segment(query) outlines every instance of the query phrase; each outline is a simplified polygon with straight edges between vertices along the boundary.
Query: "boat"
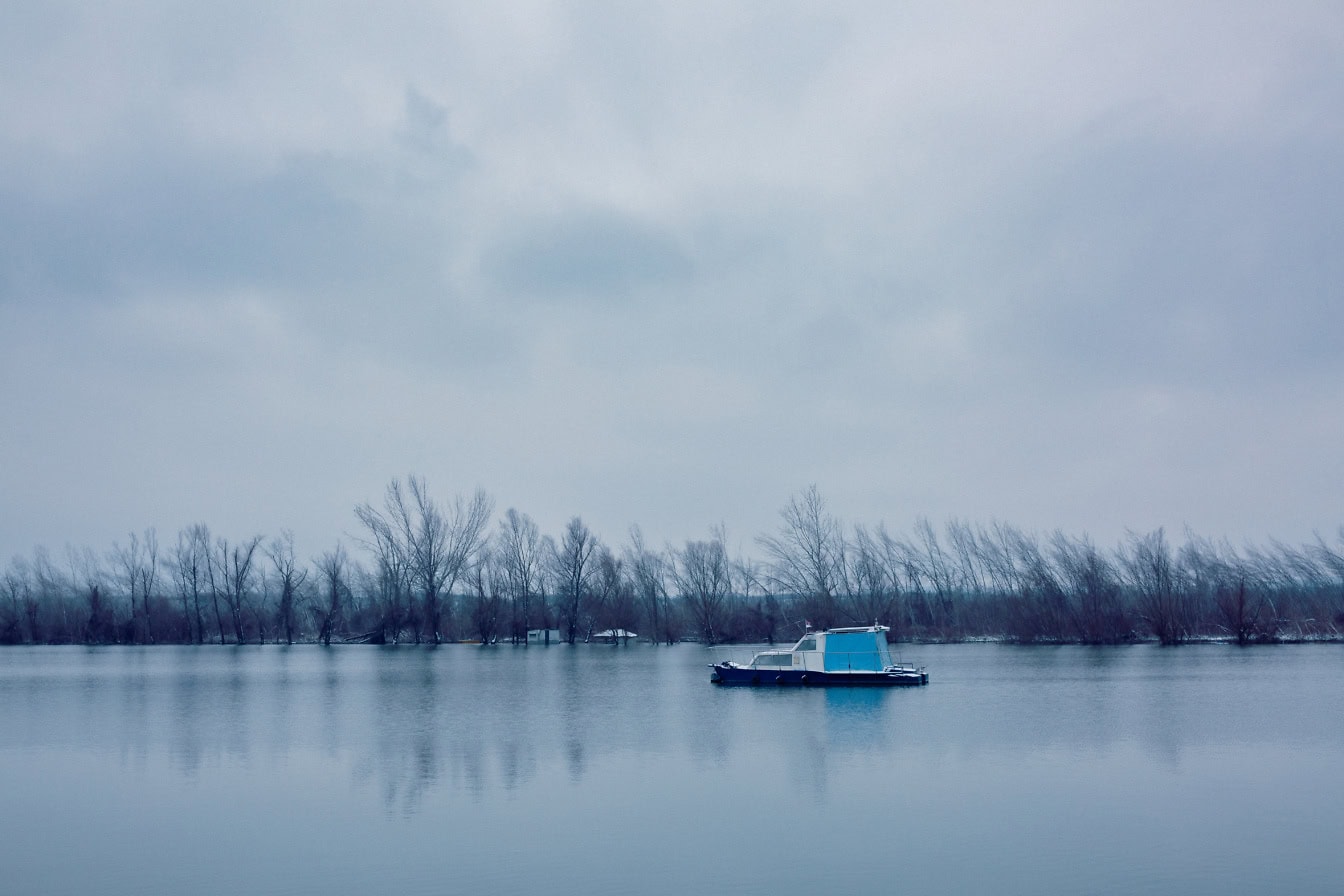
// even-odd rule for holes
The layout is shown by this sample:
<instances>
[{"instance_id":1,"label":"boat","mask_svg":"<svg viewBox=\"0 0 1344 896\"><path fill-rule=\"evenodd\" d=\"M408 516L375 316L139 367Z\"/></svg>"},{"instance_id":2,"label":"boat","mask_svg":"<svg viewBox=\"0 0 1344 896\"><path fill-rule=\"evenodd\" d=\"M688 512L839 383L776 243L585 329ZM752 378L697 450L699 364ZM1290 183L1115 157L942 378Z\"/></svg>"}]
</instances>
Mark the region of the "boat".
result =
<instances>
[{"instance_id":1,"label":"boat","mask_svg":"<svg viewBox=\"0 0 1344 896\"><path fill-rule=\"evenodd\" d=\"M887 626L873 625L864 627L833 628L817 632L809 631L790 649L771 649L756 653L749 663L726 662L712 663L710 682L723 685L768 685L821 686L845 685L884 686L915 686L928 684L928 675L924 668L891 661L886 640Z\"/></svg>"}]
</instances>

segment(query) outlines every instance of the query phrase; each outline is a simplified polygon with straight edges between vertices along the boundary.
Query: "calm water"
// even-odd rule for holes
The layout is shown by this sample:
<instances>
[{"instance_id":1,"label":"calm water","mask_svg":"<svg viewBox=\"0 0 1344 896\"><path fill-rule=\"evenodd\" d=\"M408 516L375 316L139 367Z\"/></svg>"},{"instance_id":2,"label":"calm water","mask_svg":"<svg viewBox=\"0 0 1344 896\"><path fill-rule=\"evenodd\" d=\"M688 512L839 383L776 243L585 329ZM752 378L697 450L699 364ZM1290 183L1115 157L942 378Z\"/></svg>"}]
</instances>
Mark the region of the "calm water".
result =
<instances>
[{"instance_id":1,"label":"calm water","mask_svg":"<svg viewBox=\"0 0 1344 896\"><path fill-rule=\"evenodd\" d=\"M0 650L0 886L4 893L566 893L739 894L826 893L1340 893L1344 883L1344 648L1338 645L1237 649L1231 647L1031 648L979 645L905 647L903 657L929 666L930 687L887 691L720 689L707 683L711 650L683 647L418 648L9 648Z\"/></svg>"}]
</instances>

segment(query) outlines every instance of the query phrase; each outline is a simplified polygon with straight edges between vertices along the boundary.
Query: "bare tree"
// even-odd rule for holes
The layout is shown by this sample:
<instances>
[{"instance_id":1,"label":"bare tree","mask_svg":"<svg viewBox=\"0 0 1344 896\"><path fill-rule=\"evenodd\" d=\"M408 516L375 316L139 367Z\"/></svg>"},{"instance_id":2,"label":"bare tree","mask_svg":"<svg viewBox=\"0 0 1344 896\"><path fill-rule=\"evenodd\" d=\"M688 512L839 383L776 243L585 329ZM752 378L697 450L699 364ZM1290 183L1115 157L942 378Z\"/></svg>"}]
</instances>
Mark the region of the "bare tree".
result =
<instances>
[{"instance_id":1,"label":"bare tree","mask_svg":"<svg viewBox=\"0 0 1344 896\"><path fill-rule=\"evenodd\" d=\"M61 575L47 550L42 546L34 550L32 565L35 596L28 609L29 623L34 643L57 640L53 625L43 624L41 611L45 608L49 610L63 606L74 585L69 579ZM97 643L111 643L117 641L117 628L114 608L110 599L102 600L98 617L102 624ZM97 604L90 590L91 607ZM100 588L98 593L102 594L106 590Z\"/></svg>"},{"instance_id":2,"label":"bare tree","mask_svg":"<svg viewBox=\"0 0 1344 896\"><path fill-rule=\"evenodd\" d=\"M528 515L509 507L500 521L494 540L494 556L503 577L503 589L511 605L510 635L514 643L526 643L534 612L533 600L541 597L545 553L543 540L537 525Z\"/></svg>"},{"instance_id":3,"label":"bare tree","mask_svg":"<svg viewBox=\"0 0 1344 896\"><path fill-rule=\"evenodd\" d=\"M344 548L339 542L333 551L324 553L316 564L321 577L323 597L316 609L318 620L318 639L325 646L329 646L336 626L341 622L343 607L349 588L346 580L347 560Z\"/></svg>"},{"instance_id":4,"label":"bare tree","mask_svg":"<svg viewBox=\"0 0 1344 896\"><path fill-rule=\"evenodd\" d=\"M273 539L267 547L266 552L272 564L280 589L278 608L278 620L286 644L292 644L294 639L294 630L299 592L307 578L308 570L299 568L295 554L293 532L284 529L279 537Z\"/></svg>"},{"instance_id":5,"label":"bare tree","mask_svg":"<svg viewBox=\"0 0 1344 896\"><path fill-rule=\"evenodd\" d=\"M1013 562L1017 587L1010 613L1009 635L1020 642L1042 641L1056 643L1067 641L1071 630L1069 598L1064 584L1038 538L1006 526L1001 532L1008 541L1005 548Z\"/></svg>"},{"instance_id":6,"label":"bare tree","mask_svg":"<svg viewBox=\"0 0 1344 896\"><path fill-rule=\"evenodd\" d=\"M61 591L68 591L76 602L82 597L86 613L75 637L84 644L110 644L120 641L113 589L108 587L108 572L89 547L77 548L67 545L66 552L68 575L58 585L56 572L43 551L42 558L48 562L35 565L38 586L46 597L43 602L48 604Z\"/></svg>"},{"instance_id":7,"label":"bare tree","mask_svg":"<svg viewBox=\"0 0 1344 896\"><path fill-rule=\"evenodd\" d=\"M1178 572L1162 528L1145 535L1129 534L1129 552L1121 552L1120 559L1134 591L1139 612L1148 622L1154 634L1162 645L1179 644L1188 639L1190 632L1190 622Z\"/></svg>"},{"instance_id":8,"label":"bare tree","mask_svg":"<svg viewBox=\"0 0 1344 896\"><path fill-rule=\"evenodd\" d=\"M624 568L624 562L604 545L598 548L592 585L585 608L586 637L591 638L594 628L616 631L630 631L634 625L634 604L633 589Z\"/></svg>"},{"instance_id":9,"label":"bare tree","mask_svg":"<svg viewBox=\"0 0 1344 896\"><path fill-rule=\"evenodd\" d=\"M212 608L216 623L216 630L221 646L225 644L225 629L220 605L220 601L224 588L224 582L223 569L217 562L214 545L206 544L206 575L209 585Z\"/></svg>"},{"instance_id":10,"label":"bare tree","mask_svg":"<svg viewBox=\"0 0 1344 896\"><path fill-rule=\"evenodd\" d=\"M1322 618L1329 619L1336 604L1332 598L1333 572L1329 556L1320 551L1318 545L1293 548L1271 539L1271 544L1287 574L1279 595L1279 614L1287 617L1282 621L1295 627L1297 639L1324 634L1329 628L1322 624Z\"/></svg>"},{"instance_id":11,"label":"bare tree","mask_svg":"<svg viewBox=\"0 0 1344 896\"><path fill-rule=\"evenodd\" d=\"M1332 622L1332 634L1338 636L1340 629L1344 627L1344 525L1338 531L1339 548L1333 548L1317 533L1316 544L1311 548L1315 553L1318 561L1324 569L1328 570L1333 577L1330 589L1331 593L1329 611Z\"/></svg>"},{"instance_id":12,"label":"bare tree","mask_svg":"<svg viewBox=\"0 0 1344 896\"><path fill-rule=\"evenodd\" d=\"M469 501L457 495L446 512L429 498L423 482L412 477L408 480L420 515L416 537L412 539L414 564L424 596L428 619L435 644L441 641L441 598L450 595L458 579L485 545L486 529L493 510L493 500L479 488Z\"/></svg>"},{"instance_id":13,"label":"bare tree","mask_svg":"<svg viewBox=\"0 0 1344 896\"><path fill-rule=\"evenodd\" d=\"M1072 541L1057 531L1052 539L1052 555L1063 587L1070 596L1071 618L1074 639L1086 644L1116 644L1132 639L1132 625L1124 607L1120 576L1114 565L1086 538Z\"/></svg>"},{"instance_id":14,"label":"bare tree","mask_svg":"<svg viewBox=\"0 0 1344 896\"><path fill-rule=\"evenodd\" d=\"M779 590L796 596L812 623L824 628L831 626L837 618L836 597L842 575L843 537L839 521L827 512L825 502L813 484L799 495L793 497L781 511L782 525L775 535L758 537L758 543L768 554L769 576Z\"/></svg>"},{"instance_id":15,"label":"bare tree","mask_svg":"<svg viewBox=\"0 0 1344 896\"><path fill-rule=\"evenodd\" d=\"M352 601L362 605L362 612L357 612L354 606L347 608L345 617L349 623L358 623L353 640L379 644L399 642L411 610L411 591L404 567L397 567L394 556L382 555L375 557L375 563L371 570L354 561L347 571L347 580L352 583L350 590Z\"/></svg>"},{"instance_id":16,"label":"bare tree","mask_svg":"<svg viewBox=\"0 0 1344 896\"><path fill-rule=\"evenodd\" d=\"M1008 595L1014 592L1017 586L1017 577L1010 546L1013 540L1007 533L1015 530L996 520L989 529L978 527L975 538L978 564L982 571L984 584L990 593L1001 595Z\"/></svg>"},{"instance_id":17,"label":"bare tree","mask_svg":"<svg viewBox=\"0 0 1344 896\"><path fill-rule=\"evenodd\" d=\"M672 633L671 615L666 588L667 564L662 555L647 548L638 526L632 526L630 533L630 543L625 552L626 565L629 569L636 599L642 608L648 627L647 633L655 645L665 640L669 645L676 640Z\"/></svg>"},{"instance_id":18,"label":"bare tree","mask_svg":"<svg viewBox=\"0 0 1344 896\"><path fill-rule=\"evenodd\" d=\"M738 604L736 616L737 624L733 637L745 640L775 642L782 616L778 602L760 564L750 558L740 555L731 562L731 576Z\"/></svg>"},{"instance_id":19,"label":"bare tree","mask_svg":"<svg viewBox=\"0 0 1344 896\"><path fill-rule=\"evenodd\" d=\"M11 608L18 643L33 644L45 643L52 639L44 618L55 604L63 598L61 585L45 548L34 548L32 558L17 555L12 559L9 576L10 586Z\"/></svg>"},{"instance_id":20,"label":"bare tree","mask_svg":"<svg viewBox=\"0 0 1344 896\"><path fill-rule=\"evenodd\" d=\"M604 557L611 559L600 564L605 594L604 607L605 617L602 627L625 633L620 636L623 644L628 642L638 624L638 604L635 593L633 581L626 567L623 559L617 558L609 551L604 551Z\"/></svg>"},{"instance_id":21,"label":"bare tree","mask_svg":"<svg viewBox=\"0 0 1344 896\"><path fill-rule=\"evenodd\" d=\"M1189 592L1211 611L1210 624L1219 628L1238 643L1244 645L1267 637L1267 632L1261 628L1262 614L1266 615L1265 588L1257 582L1255 572L1226 541L1218 543L1199 537L1187 530L1186 540L1177 553L1176 560Z\"/></svg>"},{"instance_id":22,"label":"bare tree","mask_svg":"<svg viewBox=\"0 0 1344 896\"><path fill-rule=\"evenodd\" d=\"M208 527L201 522L179 531L177 544L170 559L172 573L176 579L183 615L187 625L187 641L202 644L205 639L205 628L202 606L202 596L209 582L210 552L211 539Z\"/></svg>"},{"instance_id":23,"label":"bare tree","mask_svg":"<svg viewBox=\"0 0 1344 896\"><path fill-rule=\"evenodd\" d=\"M25 608L33 598L31 578L27 562L24 558L15 556L0 583L3 594L3 605L0 605L0 643L11 644L31 643L24 630Z\"/></svg>"},{"instance_id":24,"label":"bare tree","mask_svg":"<svg viewBox=\"0 0 1344 896\"><path fill-rule=\"evenodd\" d=\"M911 550L911 557L929 586L930 598L929 607L930 615L929 622L941 636L948 637L959 630L956 596L960 590L956 568L950 555L944 550L932 525L927 518L922 517L917 520L915 529L919 544Z\"/></svg>"},{"instance_id":25,"label":"bare tree","mask_svg":"<svg viewBox=\"0 0 1344 896\"><path fill-rule=\"evenodd\" d=\"M222 595L229 610L237 644L246 643L244 616L250 590L253 586L257 571L253 565L257 549L262 541L262 536L257 535L231 547L226 539L221 537L216 540L211 566L212 590L216 595ZM225 637L221 626L221 644Z\"/></svg>"},{"instance_id":26,"label":"bare tree","mask_svg":"<svg viewBox=\"0 0 1344 896\"><path fill-rule=\"evenodd\" d=\"M896 604L900 594L898 580L893 569L885 562L881 545L864 526L855 526L853 536L844 555L845 562L842 568L846 615L855 623L866 625L880 623L888 624L899 632L899 622L895 617Z\"/></svg>"},{"instance_id":27,"label":"bare tree","mask_svg":"<svg viewBox=\"0 0 1344 896\"><path fill-rule=\"evenodd\" d=\"M159 546L156 529L151 527L144 531L142 552L144 561L139 568L139 588L142 600L145 631L145 639L150 643L154 643L156 639L154 628L154 615L152 604L157 595L160 566Z\"/></svg>"},{"instance_id":28,"label":"bare tree","mask_svg":"<svg viewBox=\"0 0 1344 896\"><path fill-rule=\"evenodd\" d=\"M583 523L580 517L575 516L567 525L560 542L554 549L551 562L556 588L557 609L563 632L562 637L570 644L574 644L581 624L581 613L584 602L589 595L594 571L592 561L598 546L598 541Z\"/></svg>"},{"instance_id":29,"label":"bare tree","mask_svg":"<svg viewBox=\"0 0 1344 896\"><path fill-rule=\"evenodd\" d=\"M397 644L408 614L411 585L411 563L407 547L399 536L399 532L384 515L365 503L354 508L356 515L369 533L369 538L362 543L374 555L375 567L366 590L373 594L379 608L379 623L376 631L365 637L381 644L389 640Z\"/></svg>"},{"instance_id":30,"label":"bare tree","mask_svg":"<svg viewBox=\"0 0 1344 896\"><path fill-rule=\"evenodd\" d=\"M557 577L554 559L557 555L558 548L553 538L549 535L543 534L538 548L539 556L536 585L536 602L529 615L544 631L545 644L550 645L551 629L557 627L557 617L554 609Z\"/></svg>"},{"instance_id":31,"label":"bare tree","mask_svg":"<svg viewBox=\"0 0 1344 896\"><path fill-rule=\"evenodd\" d=\"M137 639L144 643L153 643L155 639L152 626L151 598L156 587L159 563L157 534L153 527L145 530L143 538L138 538L135 532L130 533L127 547L123 549L114 542L110 558L121 574L127 593L135 626Z\"/></svg>"},{"instance_id":32,"label":"bare tree","mask_svg":"<svg viewBox=\"0 0 1344 896\"><path fill-rule=\"evenodd\" d=\"M431 498L422 478L408 476L409 499L398 479L393 479L386 490L383 512L366 503L356 508L356 514L371 534L373 548L380 561L395 558L397 567L404 566L411 585L421 594L424 623L428 625L434 644L442 641L443 603L484 543L485 532L494 504L483 490L478 489L469 501L458 495L447 509ZM420 640L420 627L415 625L416 640Z\"/></svg>"},{"instance_id":33,"label":"bare tree","mask_svg":"<svg viewBox=\"0 0 1344 896\"><path fill-rule=\"evenodd\" d=\"M130 606L134 628L142 632L147 628L137 600L139 575L139 567L141 561L138 538L132 531L129 535L129 548L122 548L115 540L106 559L116 572L119 580L118 584L123 588ZM105 595L99 594L95 600L101 603Z\"/></svg>"},{"instance_id":34,"label":"bare tree","mask_svg":"<svg viewBox=\"0 0 1344 896\"><path fill-rule=\"evenodd\" d=\"M1266 604L1261 623L1265 630L1263 640L1272 640L1278 638L1282 628L1289 624L1287 605L1299 586L1297 574L1302 568L1300 558L1293 556L1294 551L1271 539L1270 547L1249 547L1246 552L1247 566Z\"/></svg>"},{"instance_id":35,"label":"bare tree","mask_svg":"<svg viewBox=\"0 0 1344 896\"><path fill-rule=\"evenodd\" d=\"M500 587L500 576L490 552L486 550L481 552L468 574L474 592L471 605L470 620L477 637L483 646L496 642L503 613L503 599Z\"/></svg>"},{"instance_id":36,"label":"bare tree","mask_svg":"<svg viewBox=\"0 0 1344 896\"><path fill-rule=\"evenodd\" d=\"M392 641L398 642L403 592L409 605L410 592L416 585L421 569L415 540L418 535L417 524L412 507L399 480L394 478L387 486L384 497L384 511L380 512L367 502L355 508L356 515L369 531L372 541L369 546L374 550L382 577L386 605L392 618ZM420 617L411 614L414 639L417 643L421 640ZM432 528L442 520L438 513L430 524Z\"/></svg>"},{"instance_id":37,"label":"bare tree","mask_svg":"<svg viewBox=\"0 0 1344 896\"><path fill-rule=\"evenodd\" d=\"M278 616L279 596L276 592L278 577L261 562L262 557L258 557L252 587L248 592L244 606L245 610L251 617L259 644L265 644L271 621ZM263 544L259 546L263 557L267 547ZM275 638L279 644L280 636L278 631Z\"/></svg>"},{"instance_id":38,"label":"bare tree","mask_svg":"<svg viewBox=\"0 0 1344 896\"><path fill-rule=\"evenodd\" d=\"M1217 607L1230 634L1238 645L1245 646L1266 636L1262 628L1261 618L1266 606L1262 594L1257 595L1248 587L1246 579L1243 575L1234 582L1219 583L1215 598Z\"/></svg>"},{"instance_id":39,"label":"bare tree","mask_svg":"<svg viewBox=\"0 0 1344 896\"><path fill-rule=\"evenodd\" d=\"M725 624L725 606L732 592L731 567L721 529L708 541L687 541L683 550L671 552L673 559L671 571L674 582L699 636L707 644L718 643Z\"/></svg>"},{"instance_id":40,"label":"bare tree","mask_svg":"<svg viewBox=\"0 0 1344 896\"><path fill-rule=\"evenodd\" d=\"M958 571L957 577L959 589L965 594L980 596L984 594L989 575L979 550L976 532L968 522L954 519L946 524L945 529L951 553L955 559Z\"/></svg>"}]
</instances>

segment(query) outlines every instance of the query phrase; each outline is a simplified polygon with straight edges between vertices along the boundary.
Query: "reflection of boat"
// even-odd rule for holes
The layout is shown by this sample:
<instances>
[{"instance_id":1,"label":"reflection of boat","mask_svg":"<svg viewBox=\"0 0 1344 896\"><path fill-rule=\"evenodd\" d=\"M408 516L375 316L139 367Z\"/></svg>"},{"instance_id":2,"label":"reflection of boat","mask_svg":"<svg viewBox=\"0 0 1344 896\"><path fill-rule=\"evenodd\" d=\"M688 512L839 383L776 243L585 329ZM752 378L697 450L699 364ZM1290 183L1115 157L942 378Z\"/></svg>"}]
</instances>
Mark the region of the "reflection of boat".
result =
<instances>
[{"instance_id":1,"label":"reflection of boat","mask_svg":"<svg viewBox=\"0 0 1344 896\"><path fill-rule=\"evenodd\" d=\"M747 664L724 662L712 664L711 683L752 685L769 684L814 686L829 685L909 686L928 684L928 676L922 667L892 662L886 642L887 626L874 625L865 627L837 628L819 632L807 632L792 649L761 651Z\"/></svg>"}]
</instances>

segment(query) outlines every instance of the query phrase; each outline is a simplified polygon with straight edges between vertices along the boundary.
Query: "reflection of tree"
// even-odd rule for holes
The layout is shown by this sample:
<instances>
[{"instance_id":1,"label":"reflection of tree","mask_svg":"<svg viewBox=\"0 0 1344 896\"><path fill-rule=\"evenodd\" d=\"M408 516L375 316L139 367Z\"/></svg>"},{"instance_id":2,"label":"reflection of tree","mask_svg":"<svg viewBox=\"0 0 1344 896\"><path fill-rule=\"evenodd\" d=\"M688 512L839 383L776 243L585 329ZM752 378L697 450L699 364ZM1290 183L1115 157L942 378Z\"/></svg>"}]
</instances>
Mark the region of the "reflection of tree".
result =
<instances>
[{"instance_id":1,"label":"reflection of tree","mask_svg":"<svg viewBox=\"0 0 1344 896\"><path fill-rule=\"evenodd\" d=\"M208 759L226 757L247 761L250 757L259 729L254 712L262 690L249 687L249 675L262 671L256 668L268 654L257 648L230 648L220 651L202 651L188 647L173 647L140 653L147 666L139 685L144 699L137 699L135 706L123 705L120 716L123 725L149 728L157 715L160 701L167 702L169 725L166 732L175 765L187 776L194 776ZM282 674L268 681L264 693L283 702L293 686ZM281 727L275 743L282 752L288 749L289 729ZM276 718L288 718L289 705L282 702ZM148 729L139 736L149 742L159 733ZM172 683L166 693L156 685L161 679Z\"/></svg>"},{"instance_id":2,"label":"reflection of tree","mask_svg":"<svg viewBox=\"0 0 1344 896\"><path fill-rule=\"evenodd\" d=\"M537 767L535 753L529 742L515 735L502 740L499 748L502 783L506 791L512 792L535 776Z\"/></svg>"},{"instance_id":3,"label":"reflection of tree","mask_svg":"<svg viewBox=\"0 0 1344 896\"><path fill-rule=\"evenodd\" d=\"M183 662L177 665L173 676L172 711L171 717L175 723L172 730L174 754L183 771L190 777L195 775L200 765L203 752L203 740L197 722L202 701L199 675L181 668L187 664L186 657L182 657ZM192 659L202 655L193 651Z\"/></svg>"},{"instance_id":4,"label":"reflection of tree","mask_svg":"<svg viewBox=\"0 0 1344 896\"><path fill-rule=\"evenodd\" d=\"M381 775L384 800L389 808L398 807L407 815L417 811L425 794L439 777L439 746L438 735L439 691L435 661L438 651L384 647L379 652L373 697L376 730L374 763Z\"/></svg>"},{"instance_id":5,"label":"reflection of tree","mask_svg":"<svg viewBox=\"0 0 1344 896\"><path fill-rule=\"evenodd\" d=\"M339 751L342 715L341 711L343 679L341 672L341 658L339 650L325 649L319 652L318 664L320 669L321 685L321 697L318 703L320 707L321 745L325 752L334 754Z\"/></svg>"},{"instance_id":6,"label":"reflection of tree","mask_svg":"<svg viewBox=\"0 0 1344 896\"><path fill-rule=\"evenodd\" d=\"M582 779L585 768L584 741L578 737L571 737L566 744L565 752L570 774L571 780L577 783Z\"/></svg>"},{"instance_id":7,"label":"reflection of tree","mask_svg":"<svg viewBox=\"0 0 1344 896\"><path fill-rule=\"evenodd\" d=\"M731 754L740 710L752 695L711 692L701 673L702 647L614 649L581 645L545 651L506 647L233 646L81 651L82 672L66 698L32 688L30 702L53 707L38 726L61 737L113 738L124 756L164 759L175 773L209 782L221 774L259 789L350 787L394 815L413 815L465 798L478 802L507 793L564 786L601 790L619 783L596 772L615 766L656 764L672 753L683 759L717 761ZM707 692L730 699L710 699L719 711L704 708Z\"/></svg>"},{"instance_id":8,"label":"reflection of tree","mask_svg":"<svg viewBox=\"0 0 1344 896\"><path fill-rule=\"evenodd\" d=\"M715 696L696 717L703 719L690 746L698 757L729 757L741 752L744 742L764 767L778 762L793 785L823 797L835 769L859 754L883 754L897 751L903 708L914 695L905 689L871 688L844 688L804 689L765 687L757 688L716 689Z\"/></svg>"}]
</instances>

